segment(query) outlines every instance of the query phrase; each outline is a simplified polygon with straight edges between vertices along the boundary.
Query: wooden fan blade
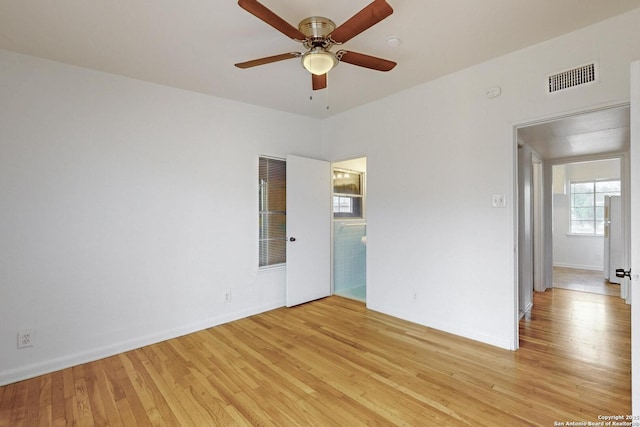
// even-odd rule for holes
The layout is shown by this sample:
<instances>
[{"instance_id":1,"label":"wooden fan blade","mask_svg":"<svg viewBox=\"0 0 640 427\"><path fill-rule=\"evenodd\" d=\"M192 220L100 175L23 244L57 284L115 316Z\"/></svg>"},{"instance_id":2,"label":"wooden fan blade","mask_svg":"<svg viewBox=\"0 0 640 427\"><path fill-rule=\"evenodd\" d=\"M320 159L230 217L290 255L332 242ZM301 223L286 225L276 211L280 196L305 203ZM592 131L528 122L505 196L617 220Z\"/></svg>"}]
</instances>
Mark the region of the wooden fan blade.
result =
<instances>
[{"instance_id":1,"label":"wooden fan blade","mask_svg":"<svg viewBox=\"0 0 640 427\"><path fill-rule=\"evenodd\" d=\"M397 63L392 61L368 55L360 53L341 50L335 54L339 58L340 62L345 62L350 64L367 68L380 71L389 71L395 67Z\"/></svg>"},{"instance_id":2,"label":"wooden fan blade","mask_svg":"<svg viewBox=\"0 0 640 427\"><path fill-rule=\"evenodd\" d=\"M384 0L375 0L334 30L329 36L335 43L344 43L392 14L394 9Z\"/></svg>"},{"instance_id":3,"label":"wooden fan blade","mask_svg":"<svg viewBox=\"0 0 640 427\"><path fill-rule=\"evenodd\" d=\"M323 89L327 87L327 75L326 73L322 75L318 75L312 74L312 82L313 90L318 90Z\"/></svg>"},{"instance_id":4,"label":"wooden fan blade","mask_svg":"<svg viewBox=\"0 0 640 427\"><path fill-rule=\"evenodd\" d=\"M279 31L291 38L295 40L303 41L307 38L301 31L290 24L263 5L255 0L239 0L238 3L239 6Z\"/></svg>"},{"instance_id":5,"label":"wooden fan blade","mask_svg":"<svg viewBox=\"0 0 640 427\"><path fill-rule=\"evenodd\" d=\"M288 52L290 53L281 54L262 58L235 64L236 67L244 69L262 65L289 59L299 57L302 55L298 52Z\"/></svg>"}]
</instances>

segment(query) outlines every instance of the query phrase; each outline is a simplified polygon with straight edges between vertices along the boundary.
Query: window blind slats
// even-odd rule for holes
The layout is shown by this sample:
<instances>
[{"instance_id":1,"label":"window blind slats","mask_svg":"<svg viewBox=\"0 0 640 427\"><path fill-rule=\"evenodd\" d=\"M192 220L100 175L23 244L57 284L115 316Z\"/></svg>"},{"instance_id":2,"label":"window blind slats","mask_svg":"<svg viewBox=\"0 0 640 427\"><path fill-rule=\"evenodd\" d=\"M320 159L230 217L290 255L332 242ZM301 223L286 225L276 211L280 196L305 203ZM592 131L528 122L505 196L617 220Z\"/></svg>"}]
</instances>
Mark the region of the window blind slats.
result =
<instances>
[{"instance_id":1,"label":"window blind slats","mask_svg":"<svg viewBox=\"0 0 640 427\"><path fill-rule=\"evenodd\" d=\"M282 160L260 157L259 163L259 266L261 267L284 263L286 262L286 162Z\"/></svg>"}]
</instances>

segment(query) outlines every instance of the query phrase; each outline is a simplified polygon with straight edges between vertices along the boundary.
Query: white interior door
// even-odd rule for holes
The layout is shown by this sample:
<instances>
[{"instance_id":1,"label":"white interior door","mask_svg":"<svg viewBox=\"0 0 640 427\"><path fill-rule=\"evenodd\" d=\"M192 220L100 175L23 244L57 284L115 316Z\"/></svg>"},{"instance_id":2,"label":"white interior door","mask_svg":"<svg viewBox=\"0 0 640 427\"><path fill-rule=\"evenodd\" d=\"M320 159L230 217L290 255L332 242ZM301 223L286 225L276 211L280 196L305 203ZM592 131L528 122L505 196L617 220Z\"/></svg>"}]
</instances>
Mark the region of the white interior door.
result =
<instances>
[{"instance_id":1,"label":"white interior door","mask_svg":"<svg viewBox=\"0 0 640 427\"><path fill-rule=\"evenodd\" d=\"M632 411L635 416L640 416L640 290L638 286L640 282L640 151L640 61L636 61L631 64L631 103L630 116L631 120L630 167L630 199L631 252L630 256L631 264L631 282L628 290L631 294L631 312L632 320L631 324L632 356Z\"/></svg>"},{"instance_id":2,"label":"white interior door","mask_svg":"<svg viewBox=\"0 0 640 427\"><path fill-rule=\"evenodd\" d=\"M331 272L331 168L330 162L287 155L287 263L286 286L286 305L289 307L331 295L331 286L330 276Z\"/></svg>"}]
</instances>

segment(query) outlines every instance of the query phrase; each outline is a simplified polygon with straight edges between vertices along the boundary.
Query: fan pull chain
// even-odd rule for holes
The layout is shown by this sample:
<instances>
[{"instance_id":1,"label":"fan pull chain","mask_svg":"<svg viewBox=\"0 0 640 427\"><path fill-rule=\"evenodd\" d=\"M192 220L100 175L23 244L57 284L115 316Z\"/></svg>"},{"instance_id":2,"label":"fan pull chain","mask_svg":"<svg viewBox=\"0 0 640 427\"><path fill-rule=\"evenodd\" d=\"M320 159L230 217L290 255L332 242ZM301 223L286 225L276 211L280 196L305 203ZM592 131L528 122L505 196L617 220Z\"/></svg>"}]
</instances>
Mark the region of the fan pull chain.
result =
<instances>
[{"instance_id":1,"label":"fan pull chain","mask_svg":"<svg viewBox=\"0 0 640 427\"><path fill-rule=\"evenodd\" d=\"M326 103L325 109L328 111L330 108L330 100L329 87L328 84L326 89L325 87L325 95L326 93L325 100L325 105ZM327 77L328 79L328 76Z\"/></svg>"},{"instance_id":2,"label":"fan pull chain","mask_svg":"<svg viewBox=\"0 0 640 427\"><path fill-rule=\"evenodd\" d=\"M330 104L329 97L330 99L329 88L327 84L327 87L321 91L319 91L313 92L315 93L320 92L324 92L325 94L325 108L327 111L330 110ZM310 102L314 102L314 98L313 93L308 96Z\"/></svg>"}]
</instances>

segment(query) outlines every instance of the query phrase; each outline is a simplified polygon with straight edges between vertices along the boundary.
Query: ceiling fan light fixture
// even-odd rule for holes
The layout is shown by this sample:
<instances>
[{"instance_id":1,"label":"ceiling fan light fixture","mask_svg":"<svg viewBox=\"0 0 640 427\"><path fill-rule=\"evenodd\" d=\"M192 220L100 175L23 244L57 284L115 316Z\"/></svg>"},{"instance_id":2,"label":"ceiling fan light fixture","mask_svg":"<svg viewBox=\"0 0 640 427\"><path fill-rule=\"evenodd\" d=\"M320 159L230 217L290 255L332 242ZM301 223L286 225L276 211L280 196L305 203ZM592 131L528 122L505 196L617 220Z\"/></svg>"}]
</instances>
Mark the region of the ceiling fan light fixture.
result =
<instances>
[{"instance_id":1,"label":"ceiling fan light fixture","mask_svg":"<svg viewBox=\"0 0 640 427\"><path fill-rule=\"evenodd\" d=\"M335 55L331 52L319 47L317 47L308 51L302 55L302 65L306 70L315 75L323 75L325 74L337 65L338 61Z\"/></svg>"}]
</instances>

